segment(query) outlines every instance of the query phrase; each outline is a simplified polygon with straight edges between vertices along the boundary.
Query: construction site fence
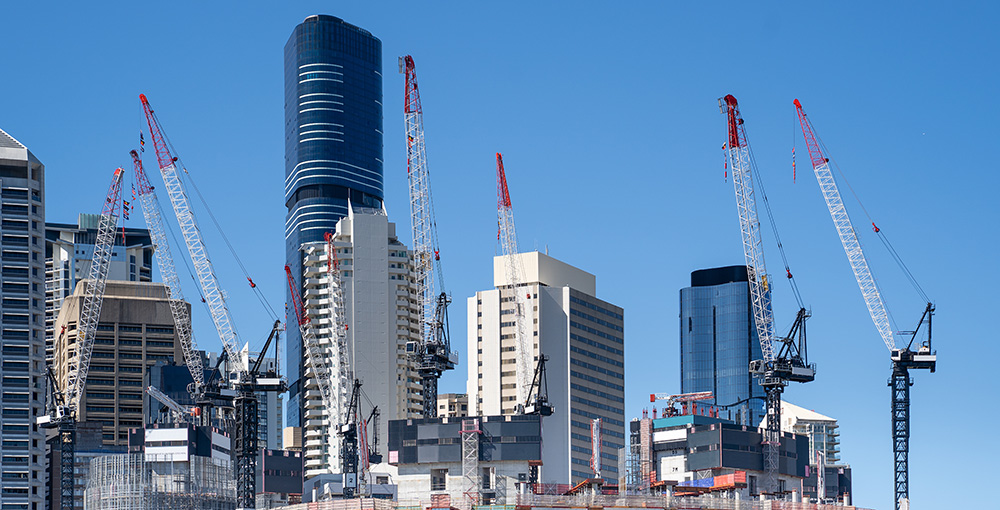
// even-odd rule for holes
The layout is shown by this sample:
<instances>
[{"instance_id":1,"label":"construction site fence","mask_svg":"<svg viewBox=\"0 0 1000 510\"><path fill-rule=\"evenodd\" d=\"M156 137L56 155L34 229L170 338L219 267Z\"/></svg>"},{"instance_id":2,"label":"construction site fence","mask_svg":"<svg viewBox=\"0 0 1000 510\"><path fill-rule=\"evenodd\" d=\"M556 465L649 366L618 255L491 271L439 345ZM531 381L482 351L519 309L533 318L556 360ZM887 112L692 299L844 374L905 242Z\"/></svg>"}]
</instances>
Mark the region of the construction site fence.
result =
<instances>
[{"instance_id":1,"label":"construction site fence","mask_svg":"<svg viewBox=\"0 0 1000 510\"><path fill-rule=\"evenodd\" d=\"M471 510L525 510L529 508L603 508L685 510L867 510L859 507L811 503L724 498L704 496L681 497L640 495L615 496L609 495L580 495L562 496L543 494L518 494L508 499L508 504L488 505L471 505ZM282 507L282 510L425 510L437 507L430 500L418 502L414 501L398 502L376 499L354 499L350 500L335 500L300 504ZM453 501L451 508L470 508L458 501Z\"/></svg>"},{"instance_id":2,"label":"construction site fence","mask_svg":"<svg viewBox=\"0 0 1000 510\"><path fill-rule=\"evenodd\" d=\"M400 507L394 502L390 500L367 498L359 498L357 499L350 499L332 500L298 504L282 507L281 510L398 510Z\"/></svg>"},{"instance_id":3,"label":"construction site fence","mask_svg":"<svg viewBox=\"0 0 1000 510\"><path fill-rule=\"evenodd\" d=\"M521 507L554 508L591 508L595 507L630 508L690 509L695 510L865 510L858 507L850 506L780 501L770 500L766 501L702 496L687 496L683 497L642 495L606 495L602 494L586 495L516 494L516 506Z\"/></svg>"}]
</instances>

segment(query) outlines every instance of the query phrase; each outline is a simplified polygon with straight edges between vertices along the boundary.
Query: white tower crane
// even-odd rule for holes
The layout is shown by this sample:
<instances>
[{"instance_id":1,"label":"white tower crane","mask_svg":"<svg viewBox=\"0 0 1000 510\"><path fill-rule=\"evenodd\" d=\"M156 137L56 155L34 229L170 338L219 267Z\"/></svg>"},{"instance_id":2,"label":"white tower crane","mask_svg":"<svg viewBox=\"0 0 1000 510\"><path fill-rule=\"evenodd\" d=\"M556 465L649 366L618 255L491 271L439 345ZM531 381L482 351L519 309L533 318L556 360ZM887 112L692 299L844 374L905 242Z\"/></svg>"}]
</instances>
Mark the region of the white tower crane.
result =
<instances>
[{"instance_id":1,"label":"white tower crane","mask_svg":"<svg viewBox=\"0 0 1000 510\"><path fill-rule=\"evenodd\" d=\"M532 365L534 354L532 337L529 331L529 326L532 322L533 312L529 294L524 286L524 271L519 252L512 207L501 154L497 152L498 211L499 239L505 264L507 281L510 289L510 298L515 301L514 318L516 330L515 340L517 405L522 405L530 396L534 371Z\"/></svg>"},{"instance_id":2,"label":"white tower crane","mask_svg":"<svg viewBox=\"0 0 1000 510\"><path fill-rule=\"evenodd\" d=\"M116 168L108 191L98 223L98 232L87 280L80 282L87 284L78 322L76 344L77 352L69 356L66 369L67 384L61 393L58 389L55 378L50 375L53 395L49 403L49 415L38 417L38 424L47 427L58 427L61 445L60 466L60 509L71 510L75 507L74 478L76 424L80 402L85 388L97 329L100 316L116 233L115 229L122 211L121 196L121 186L124 169Z\"/></svg>"},{"instance_id":3,"label":"white tower crane","mask_svg":"<svg viewBox=\"0 0 1000 510\"><path fill-rule=\"evenodd\" d=\"M788 381L807 382L815 379L815 365L809 365L806 356L804 320L809 316L804 308L800 308L791 331L785 338L780 339L780 350L776 354L771 297L771 288L764 261L753 181L754 165L736 98L728 94L720 102L720 107L727 116L728 133L727 156L731 167L741 229L754 322L760 345L763 359L751 361L750 370L764 388L766 403L766 426L763 440L765 477L764 493L777 493L781 433L780 426L781 395Z\"/></svg>"},{"instance_id":4,"label":"white tower crane","mask_svg":"<svg viewBox=\"0 0 1000 510\"><path fill-rule=\"evenodd\" d=\"M454 369L457 363L457 355L451 351L447 319L447 307L451 300L445 291L430 182L430 178L426 159L422 109L413 58L409 55L400 58L400 71L405 74L405 92L404 115L407 145L409 192L413 241L414 267L417 296L421 309L421 342L409 343L407 349L418 368L422 383L423 417L437 417L437 383L444 371ZM435 289L434 273L437 273L437 289Z\"/></svg>"},{"instance_id":5,"label":"white tower crane","mask_svg":"<svg viewBox=\"0 0 1000 510\"><path fill-rule=\"evenodd\" d=\"M143 167L141 159L136 151L132 150L130 154L133 158L136 187L154 249L161 278L168 289L168 298L177 336L181 344L185 362L191 374L194 384L192 393L196 399L203 389L204 379L204 371L202 357L198 352L192 330L190 310L184 298L179 277L175 267L169 242L164 227L160 211L160 205Z\"/></svg>"},{"instance_id":6,"label":"white tower crane","mask_svg":"<svg viewBox=\"0 0 1000 510\"><path fill-rule=\"evenodd\" d=\"M931 346L931 326L935 306L928 302L917 326L909 335L910 339L897 339L890 324L888 312L878 287L870 269L827 159L823 154L811 123L804 112L798 99L794 103L818 183L873 322L890 354L893 370L889 383L892 393L892 420L894 463L894 502L896 510L909 506L908 475L909 429L909 388L912 384L908 369L928 369L932 374L936 368L936 353ZM911 349L921 327L926 320L927 326L927 340L918 345L916 352ZM873 229L879 234L878 228L873 224ZM920 291L921 296L928 301L925 295Z\"/></svg>"}]
</instances>

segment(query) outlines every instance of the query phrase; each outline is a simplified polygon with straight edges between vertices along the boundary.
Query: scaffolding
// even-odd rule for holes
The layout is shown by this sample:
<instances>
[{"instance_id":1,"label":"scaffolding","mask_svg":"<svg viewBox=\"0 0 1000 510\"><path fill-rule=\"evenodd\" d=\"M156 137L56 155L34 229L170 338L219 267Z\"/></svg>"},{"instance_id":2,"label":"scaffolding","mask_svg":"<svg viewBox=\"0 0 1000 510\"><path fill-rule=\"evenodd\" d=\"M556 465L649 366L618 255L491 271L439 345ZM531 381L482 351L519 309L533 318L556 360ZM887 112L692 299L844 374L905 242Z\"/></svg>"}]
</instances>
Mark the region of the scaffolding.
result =
<instances>
[{"instance_id":1,"label":"scaffolding","mask_svg":"<svg viewBox=\"0 0 1000 510\"><path fill-rule=\"evenodd\" d=\"M91 510L149 510L160 509L209 510L234 510L236 505L235 482L231 463L201 456L120 454L98 457L91 460L89 476L85 492L86 509Z\"/></svg>"},{"instance_id":2,"label":"scaffolding","mask_svg":"<svg viewBox=\"0 0 1000 510\"><path fill-rule=\"evenodd\" d=\"M463 419L461 433L462 443L462 450L463 486L464 496L463 504L465 509L471 509L473 505L479 504L480 500L479 469L478 463L479 459L479 439L480 432L478 419Z\"/></svg>"}]
</instances>

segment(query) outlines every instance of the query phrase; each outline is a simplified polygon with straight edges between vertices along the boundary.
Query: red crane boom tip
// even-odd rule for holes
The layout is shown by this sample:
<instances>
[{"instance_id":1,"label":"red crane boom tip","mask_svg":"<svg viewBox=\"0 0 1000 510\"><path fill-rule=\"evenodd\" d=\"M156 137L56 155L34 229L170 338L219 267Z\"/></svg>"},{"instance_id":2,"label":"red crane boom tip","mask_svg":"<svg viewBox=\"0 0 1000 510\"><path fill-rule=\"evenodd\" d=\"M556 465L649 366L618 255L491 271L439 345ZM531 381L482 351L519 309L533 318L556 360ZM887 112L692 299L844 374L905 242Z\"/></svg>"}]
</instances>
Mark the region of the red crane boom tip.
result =
<instances>
[{"instance_id":1,"label":"red crane boom tip","mask_svg":"<svg viewBox=\"0 0 1000 510\"><path fill-rule=\"evenodd\" d=\"M793 103L796 107L797 108L801 109L801 104L798 99L794 99Z\"/></svg>"},{"instance_id":2,"label":"red crane boom tip","mask_svg":"<svg viewBox=\"0 0 1000 510\"><path fill-rule=\"evenodd\" d=\"M735 106L737 105L737 101L735 97L731 94L727 94L724 98L724 100L726 104L731 106Z\"/></svg>"}]
</instances>

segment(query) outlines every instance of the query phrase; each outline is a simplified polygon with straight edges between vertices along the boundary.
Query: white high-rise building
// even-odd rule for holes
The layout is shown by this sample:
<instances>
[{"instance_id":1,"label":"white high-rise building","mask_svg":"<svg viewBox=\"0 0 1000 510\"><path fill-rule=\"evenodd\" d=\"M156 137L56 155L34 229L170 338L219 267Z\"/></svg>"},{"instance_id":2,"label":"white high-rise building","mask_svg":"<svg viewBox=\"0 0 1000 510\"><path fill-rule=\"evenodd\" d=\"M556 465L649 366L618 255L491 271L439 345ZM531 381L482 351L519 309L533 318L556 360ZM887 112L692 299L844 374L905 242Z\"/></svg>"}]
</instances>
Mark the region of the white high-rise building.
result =
<instances>
[{"instance_id":1,"label":"white high-rise building","mask_svg":"<svg viewBox=\"0 0 1000 510\"><path fill-rule=\"evenodd\" d=\"M0 470L0 498L4 509L40 510L44 505L46 475L44 432L35 425L36 418L44 414L46 384L44 326L45 311L44 292L45 279L44 256L44 166L24 145L0 129L0 199L2 203L0 233L2 244L2 287L0 293L2 304L2 334L0 338L3 360L0 370L0 401L3 422Z\"/></svg>"},{"instance_id":2,"label":"white high-rise building","mask_svg":"<svg viewBox=\"0 0 1000 510\"><path fill-rule=\"evenodd\" d=\"M546 367L549 400L555 412L542 420L542 482L575 483L594 475L591 465L591 420L600 418L602 422L602 476L610 481L618 479L618 451L626 445L624 414L624 309L596 298L596 276L538 252L520 253L524 284L517 290L530 295L531 310L523 315L532 322L526 329L533 339L534 354L531 366L536 367L539 351L549 357ZM468 300L468 396L471 415L485 416L516 413L517 399L515 298L509 285L504 257L494 257L494 289L478 292Z\"/></svg>"},{"instance_id":3,"label":"white high-rise building","mask_svg":"<svg viewBox=\"0 0 1000 510\"><path fill-rule=\"evenodd\" d=\"M411 365L406 352L406 342L420 340L420 308L416 301L411 252L396 237L395 224L389 222L384 210L353 207L349 215L337 223L334 242L343 284L343 320L337 317L334 310L328 267L327 242L305 243L303 299L306 310L313 322L316 334L333 366L333 392L346 398L351 394L351 382L342 385L336 376L339 360L332 339L334 326L346 329L348 363L355 377L361 380L360 414L363 420L368 417L373 406L378 406L380 413L378 436L384 453L389 420L420 417L423 405L419 375ZM305 424L302 435L306 478L327 473L339 473L341 469L340 439L336 432L339 419L322 406L319 388L306 364L304 371L307 377L302 390L306 399Z\"/></svg>"}]
</instances>

